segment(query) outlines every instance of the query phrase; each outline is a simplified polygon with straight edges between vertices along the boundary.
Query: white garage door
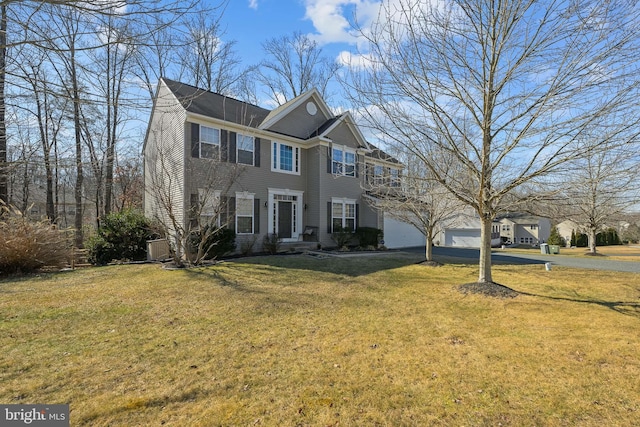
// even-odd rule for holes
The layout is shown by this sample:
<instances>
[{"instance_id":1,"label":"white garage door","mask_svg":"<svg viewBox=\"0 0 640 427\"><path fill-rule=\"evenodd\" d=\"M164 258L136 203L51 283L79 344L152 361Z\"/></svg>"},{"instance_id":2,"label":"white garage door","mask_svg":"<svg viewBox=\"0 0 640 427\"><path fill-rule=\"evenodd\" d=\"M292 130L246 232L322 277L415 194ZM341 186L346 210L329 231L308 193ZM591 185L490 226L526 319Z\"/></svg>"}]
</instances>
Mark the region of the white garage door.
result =
<instances>
[{"instance_id":1,"label":"white garage door","mask_svg":"<svg viewBox=\"0 0 640 427\"><path fill-rule=\"evenodd\" d=\"M480 230L474 229L447 229L445 232L445 246L454 247L471 247L475 248L480 247Z\"/></svg>"},{"instance_id":2,"label":"white garage door","mask_svg":"<svg viewBox=\"0 0 640 427\"><path fill-rule=\"evenodd\" d=\"M384 236L385 246L389 248L397 248L423 246L426 244L426 240L423 234L416 228L412 225L403 222L393 218L384 217Z\"/></svg>"}]
</instances>

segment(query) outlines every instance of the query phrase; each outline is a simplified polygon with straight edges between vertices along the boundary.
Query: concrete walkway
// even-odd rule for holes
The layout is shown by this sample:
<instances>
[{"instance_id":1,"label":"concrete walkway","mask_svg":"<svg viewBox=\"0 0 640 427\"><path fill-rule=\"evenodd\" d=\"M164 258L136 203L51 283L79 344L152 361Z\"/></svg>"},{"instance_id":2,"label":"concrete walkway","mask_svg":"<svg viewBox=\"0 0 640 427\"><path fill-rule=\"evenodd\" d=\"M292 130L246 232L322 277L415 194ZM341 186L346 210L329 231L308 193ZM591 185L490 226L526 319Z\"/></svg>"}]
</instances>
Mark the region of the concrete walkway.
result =
<instances>
[{"instance_id":1,"label":"concrete walkway","mask_svg":"<svg viewBox=\"0 0 640 427\"><path fill-rule=\"evenodd\" d=\"M622 272L640 273L640 262L610 260L605 257L577 257L557 255L509 253L495 248L492 252L492 261L497 262L511 264L544 264L548 262L553 265L587 269L604 270ZM479 249L468 248L434 247L433 252L434 258L435 256L463 258L478 261L479 259ZM424 253L424 247L404 248L403 250L412 253Z\"/></svg>"}]
</instances>

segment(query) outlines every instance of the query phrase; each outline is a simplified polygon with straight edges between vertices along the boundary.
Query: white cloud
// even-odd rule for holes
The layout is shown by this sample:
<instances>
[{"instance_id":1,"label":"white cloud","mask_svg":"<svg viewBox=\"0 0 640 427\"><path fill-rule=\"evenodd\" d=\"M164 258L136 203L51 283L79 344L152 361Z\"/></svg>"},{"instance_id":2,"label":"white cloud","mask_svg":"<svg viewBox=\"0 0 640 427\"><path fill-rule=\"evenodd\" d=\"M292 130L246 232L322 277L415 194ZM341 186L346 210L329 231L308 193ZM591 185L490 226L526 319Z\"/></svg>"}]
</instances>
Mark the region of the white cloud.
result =
<instances>
[{"instance_id":1,"label":"white cloud","mask_svg":"<svg viewBox=\"0 0 640 427\"><path fill-rule=\"evenodd\" d=\"M371 23L378 15L382 2L375 0L305 0L306 14L305 18L311 20L317 32L317 33L311 36L320 43L356 43L358 35L353 24L357 23L365 32Z\"/></svg>"},{"instance_id":2,"label":"white cloud","mask_svg":"<svg viewBox=\"0 0 640 427\"><path fill-rule=\"evenodd\" d=\"M347 51L343 51L338 54L337 62L342 65L346 66L353 69L359 69L370 68L373 64L373 55L369 54L355 54L351 52Z\"/></svg>"},{"instance_id":3,"label":"white cloud","mask_svg":"<svg viewBox=\"0 0 640 427\"><path fill-rule=\"evenodd\" d=\"M258 9L258 0L249 0L249 8L256 10Z\"/></svg>"}]
</instances>

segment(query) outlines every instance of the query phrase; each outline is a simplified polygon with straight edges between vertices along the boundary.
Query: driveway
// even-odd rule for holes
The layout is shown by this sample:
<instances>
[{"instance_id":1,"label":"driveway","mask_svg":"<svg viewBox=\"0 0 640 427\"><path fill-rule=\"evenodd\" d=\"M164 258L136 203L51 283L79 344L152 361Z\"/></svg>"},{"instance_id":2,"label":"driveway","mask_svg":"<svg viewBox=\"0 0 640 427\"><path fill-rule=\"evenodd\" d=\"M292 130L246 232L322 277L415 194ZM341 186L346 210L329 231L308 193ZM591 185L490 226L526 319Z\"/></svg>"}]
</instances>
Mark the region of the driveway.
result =
<instances>
[{"instance_id":1,"label":"driveway","mask_svg":"<svg viewBox=\"0 0 640 427\"><path fill-rule=\"evenodd\" d=\"M514 264L544 264L548 262L553 265L577 268L603 270L622 272L640 273L640 262L623 261L609 260L605 257L575 257L559 255L528 254L512 253L504 252L499 249L492 250L492 261L497 263ZM434 257L452 257L472 260L477 262L479 259L479 249L469 248L433 247L433 253ZM413 248L406 248L401 250L413 253L424 253L424 247L417 247Z\"/></svg>"}]
</instances>

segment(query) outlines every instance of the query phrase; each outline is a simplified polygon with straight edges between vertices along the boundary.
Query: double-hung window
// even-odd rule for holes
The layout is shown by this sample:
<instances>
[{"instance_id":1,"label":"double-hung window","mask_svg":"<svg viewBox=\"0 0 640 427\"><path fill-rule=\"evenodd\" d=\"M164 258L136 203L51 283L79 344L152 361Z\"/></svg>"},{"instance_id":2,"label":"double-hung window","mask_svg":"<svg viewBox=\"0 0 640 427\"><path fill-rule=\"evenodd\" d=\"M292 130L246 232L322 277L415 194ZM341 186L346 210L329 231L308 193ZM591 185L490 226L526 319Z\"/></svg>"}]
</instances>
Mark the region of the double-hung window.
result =
<instances>
[{"instance_id":1,"label":"double-hung window","mask_svg":"<svg viewBox=\"0 0 640 427\"><path fill-rule=\"evenodd\" d=\"M220 226L219 210L220 206L220 191L214 191L202 188L198 188L198 195L200 222L201 226L210 225Z\"/></svg>"},{"instance_id":2,"label":"double-hung window","mask_svg":"<svg viewBox=\"0 0 640 427\"><path fill-rule=\"evenodd\" d=\"M220 131L219 129L201 125L200 127L199 150L199 157L201 158L214 159L218 160L220 155Z\"/></svg>"},{"instance_id":3,"label":"double-hung window","mask_svg":"<svg viewBox=\"0 0 640 427\"><path fill-rule=\"evenodd\" d=\"M398 187L400 186L400 182L399 169L392 168L391 167L389 171L390 177L389 176L390 182L390 186L393 187Z\"/></svg>"},{"instance_id":4,"label":"double-hung window","mask_svg":"<svg viewBox=\"0 0 640 427\"><path fill-rule=\"evenodd\" d=\"M237 163L249 165L254 165L254 137L249 136L238 133L236 136L237 158Z\"/></svg>"},{"instance_id":5,"label":"double-hung window","mask_svg":"<svg viewBox=\"0 0 640 427\"><path fill-rule=\"evenodd\" d=\"M253 234L254 230L254 194L236 193L236 234Z\"/></svg>"},{"instance_id":6,"label":"double-hung window","mask_svg":"<svg viewBox=\"0 0 640 427\"><path fill-rule=\"evenodd\" d=\"M332 232L342 229L347 229L354 232L356 228L356 203L354 200L338 199L332 199Z\"/></svg>"},{"instance_id":7,"label":"double-hung window","mask_svg":"<svg viewBox=\"0 0 640 427\"><path fill-rule=\"evenodd\" d=\"M272 171L299 174L300 170L299 166L300 160L300 148L286 144L277 142L273 142L272 149Z\"/></svg>"},{"instance_id":8,"label":"double-hung window","mask_svg":"<svg viewBox=\"0 0 640 427\"><path fill-rule=\"evenodd\" d=\"M382 185L384 182L384 170L383 166L379 165L375 165L374 167L373 165L373 183L376 185Z\"/></svg>"},{"instance_id":9,"label":"double-hung window","mask_svg":"<svg viewBox=\"0 0 640 427\"><path fill-rule=\"evenodd\" d=\"M356 156L355 151L349 150L344 147L340 146L334 146L332 150L332 173L337 175L350 176L355 177L356 165Z\"/></svg>"}]
</instances>

